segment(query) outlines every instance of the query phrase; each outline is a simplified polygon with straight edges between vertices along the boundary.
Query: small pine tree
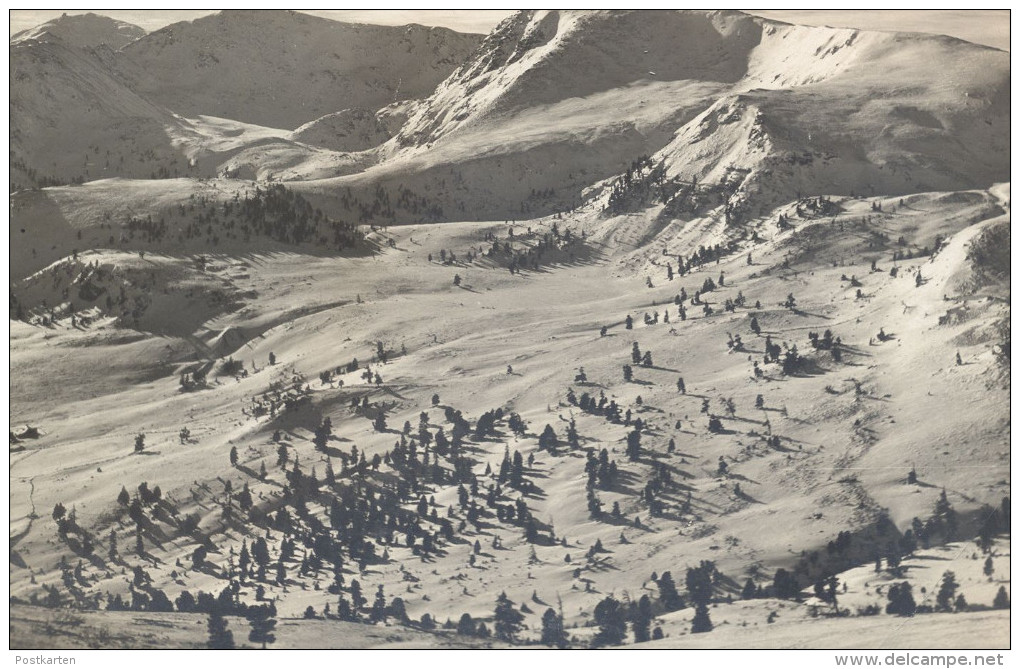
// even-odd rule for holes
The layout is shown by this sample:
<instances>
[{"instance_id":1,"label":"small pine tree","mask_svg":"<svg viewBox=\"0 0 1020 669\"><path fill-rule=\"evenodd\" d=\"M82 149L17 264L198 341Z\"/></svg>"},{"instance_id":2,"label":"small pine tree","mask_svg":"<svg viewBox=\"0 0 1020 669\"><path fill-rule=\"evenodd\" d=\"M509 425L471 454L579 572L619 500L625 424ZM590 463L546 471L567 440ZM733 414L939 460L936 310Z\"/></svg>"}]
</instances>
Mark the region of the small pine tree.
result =
<instances>
[{"instance_id":1,"label":"small pine tree","mask_svg":"<svg viewBox=\"0 0 1020 669\"><path fill-rule=\"evenodd\" d=\"M555 454L556 447L558 446L558 438L553 427L551 425L547 424L539 438L539 450L547 450L551 453Z\"/></svg>"},{"instance_id":2,"label":"small pine tree","mask_svg":"<svg viewBox=\"0 0 1020 669\"><path fill-rule=\"evenodd\" d=\"M903 582L898 584L894 584L889 588L887 597L889 601L886 607L886 612L890 614L904 616L913 616L916 610L916 604L913 598L911 586L909 582Z\"/></svg>"},{"instance_id":3,"label":"small pine tree","mask_svg":"<svg viewBox=\"0 0 1020 669\"><path fill-rule=\"evenodd\" d=\"M232 631L227 628L227 622L216 607L209 612L208 623L207 622L208 636L207 647L210 649L235 649Z\"/></svg>"},{"instance_id":4,"label":"small pine tree","mask_svg":"<svg viewBox=\"0 0 1020 669\"><path fill-rule=\"evenodd\" d=\"M943 575L941 585L936 597L937 608L946 611L951 611L958 584L955 580L955 574L951 571L946 571Z\"/></svg>"},{"instance_id":5,"label":"small pine tree","mask_svg":"<svg viewBox=\"0 0 1020 669\"><path fill-rule=\"evenodd\" d=\"M353 611L350 605L342 593L338 596L337 609L337 619L345 621L352 621L356 620L356 616Z\"/></svg>"},{"instance_id":6,"label":"small pine tree","mask_svg":"<svg viewBox=\"0 0 1020 669\"><path fill-rule=\"evenodd\" d=\"M250 626L249 641L257 644L261 644L262 649L267 649L267 644L274 643L276 639L273 633L277 622L273 616L268 604L256 607L248 607L247 616Z\"/></svg>"},{"instance_id":7,"label":"small pine tree","mask_svg":"<svg viewBox=\"0 0 1020 669\"><path fill-rule=\"evenodd\" d=\"M408 616L406 610L406 606L402 598L398 597L394 597L391 602L388 608L388 613L402 623L406 623L408 620Z\"/></svg>"},{"instance_id":8,"label":"small pine tree","mask_svg":"<svg viewBox=\"0 0 1020 669\"><path fill-rule=\"evenodd\" d=\"M464 613L461 617L457 625L457 634L464 636L475 636L477 632L475 622L469 613Z\"/></svg>"},{"instance_id":9,"label":"small pine tree","mask_svg":"<svg viewBox=\"0 0 1020 669\"><path fill-rule=\"evenodd\" d=\"M353 609L355 612L360 611L367 601L363 595L359 581L355 579L351 581L350 591L353 604Z\"/></svg>"},{"instance_id":10,"label":"small pine tree","mask_svg":"<svg viewBox=\"0 0 1020 669\"><path fill-rule=\"evenodd\" d=\"M378 587L377 591L370 614L370 619L374 622L386 622L387 612L383 586L381 583Z\"/></svg>"},{"instance_id":11,"label":"small pine tree","mask_svg":"<svg viewBox=\"0 0 1020 669\"><path fill-rule=\"evenodd\" d=\"M688 568L686 574L685 583L691 598L695 604L702 604L706 605L710 602L713 590L713 578L716 572L715 566L712 562L703 560L697 568Z\"/></svg>"},{"instance_id":12,"label":"small pine tree","mask_svg":"<svg viewBox=\"0 0 1020 669\"><path fill-rule=\"evenodd\" d=\"M325 426L321 426L315 429L313 439L313 443L316 450L325 453L328 442L329 432Z\"/></svg>"},{"instance_id":13,"label":"small pine tree","mask_svg":"<svg viewBox=\"0 0 1020 669\"><path fill-rule=\"evenodd\" d=\"M683 604L676 587L670 572L666 570L657 581L660 598L660 602L666 611L674 611L682 608Z\"/></svg>"},{"instance_id":14,"label":"small pine tree","mask_svg":"<svg viewBox=\"0 0 1020 669\"><path fill-rule=\"evenodd\" d=\"M754 581L750 578L748 578L745 584L741 594L742 598L746 600L755 598L757 590Z\"/></svg>"},{"instance_id":15,"label":"small pine tree","mask_svg":"<svg viewBox=\"0 0 1020 669\"><path fill-rule=\"evenodd\" d=\"M648 595L643 595L638 602L637 606L632 619L632 628L635 643L647 641L651 639L650 627L652 619L652 609L651 602Z\"/></svg>"},{"instance_id":16,"label":"small pine tree","mask_svg":"<svg viewBox=\"0 0 1020 669\"><path fill-rule=\"evenodd\" d=\"M1004 586L1001 585L993 601L993 608L998 609L1010 609L1010 600Z\"/></svg>"},{"instance_id":17,"label":"small pine tree","mask_svg":"<svg viewBox=\"0 0 1020 669\"><path fill-rule=\"evenodd\" d=\"M236 466L238 462L238 454L236 446L232 446L229 454L230 462L231 466Z\"/></svg>"},{"instance_id":18,"label":"small pine tree","mask_svg":"<svg viewBox=\"0 0 1020 669\"><path fill-rule=\"evenodd\" d=\"M494 625L495 633L498 638L511 643L515 641L517 632L520 630L524 616L513 608L513 604L504 591L497 599L494 615Z\"/></svg>"},{"instance_id":19,"label":"small pine tree","mask_svg":"<svg viewBox=\"0 0 1020 669\"><path fill-rule=\"evenodd\" d=\"M542 626L541 643L545 645L560 648L566 648L569 643L566 633L564 629L562 617L552 608L548 608L542 617Z\"/></svg>"},{"instance_id":20,"label":"small pine tree","mask_svg":"<svg viewBox=\"0 0 1020 669\"><path fill-rule=\"evenodd\" d=\"M611 596L605 598L596 605L594 613L594 621L599 627L599 631L592 640L592 646L596 648L613 645L620 645L624 640L626 633L626 622L623 608L619 601Z\"/></svg>"},{"instance_id":21,"label":"small pine tree","mask_svg":"<svg viewBox=\"0 0 1020 669\"><path fill-rule=\"evenodd\" d=\"M641 435L639 430L636 429L627 435L627 443L626 452L630 460L635 461L639 459L641 454Z\"/></svg>"},{"instance_id":22,"label":"small pine tree","mask_svg":"<svg viewBox=\"0 0 1020 669\"><path fill-rule=\"evenodd\" d=\"M703 604L697 604L695 615L692 621L692 633L704 633L712 631L713 626L709 616L707 605Z\"/></svg>"}]
</instances>

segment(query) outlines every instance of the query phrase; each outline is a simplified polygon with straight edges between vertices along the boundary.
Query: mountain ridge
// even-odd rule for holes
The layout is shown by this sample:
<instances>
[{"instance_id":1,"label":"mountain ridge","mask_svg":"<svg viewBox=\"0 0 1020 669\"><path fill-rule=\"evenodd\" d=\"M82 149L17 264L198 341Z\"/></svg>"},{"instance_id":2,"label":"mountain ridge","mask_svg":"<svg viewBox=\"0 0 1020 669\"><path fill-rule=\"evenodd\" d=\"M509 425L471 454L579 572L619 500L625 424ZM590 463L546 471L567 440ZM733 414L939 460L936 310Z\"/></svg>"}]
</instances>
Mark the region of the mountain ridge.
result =
<instances>
[{"instance_id":1,"label":"mountain ridge","mask_svg":"<svg viewBox=\"0 0 1020 669\"><path fill-rule=\"evenodd\" d=\"M354 107L378 109L395 101L427 95L477 44L479 37L441 28L375 26L343 23L290 11L232 11L167 26L120 50L117 66L136 91L185 116L210 115L271 127L292 129L331 113Z\"/></svg>"},{"instance_id":2,"label":"mountain ridge","mask_svg":"<svg viewBox=\"0 0 1020 669\"><path fill-rule=\"evenodd\" d=\"M35 27L21 31L11 36L10 43L57 38L68 45L80 48L92 48L105 45L113 49L118 49L145 35L147 31L135 25L90 12L79 15L70 15L66 14Z\"/></svg>"},{"instance_id":3,"label":"mountain ridge","mask_svg":"<svg viewBox=\"0 0 1020 669\"><path fill-rule=\"evenodd\" d=\"M725 96L746 96L757 104L776 135L785 137L788 151L842 155L849 160L842 189L833 190L833 182L813 183L808 173L797 177L801 185L785 193L881 192L883 180L890 182L890 195L919 190L983 187L1008 179L1008 155L998 138L1008 123L1008 53L933 35L795 26L736 12L558 12L542 10L515 14L496 27L474 54L414 110L395 138L377 150L378 164L363 173L301 186L327 196L330 190L380 180L391 183L401 178L431 188L450 179L455 165L471 165L466 190L485 194L462 203L485 207L490 217L508 217L533 188L552 188L558 195L533 211L549 212L575 206L584 188L620 172L639 156L655 154L687 132L683 126ZM530 159L532 148L525 140L537 126L548 129L549 142L570 145L558 154L561 167ZM630 143L596 130L618 124L625 127L639 114L650 119ZM676 154L670 162L696 165L718 160L707 141L691 156ZM886 178L885 155L908 155L916 168ZM522 176L519 186L486 175L498 165ZM592 101L589 126L569 128L586 102ZM678 25L699 34L699 43L672 38ZM699 76L678 100L674 91L692 71ZM690 69L695 56L716 63L704 73ZM948 78L967 92L961 99L945 86ZM575 178L589 164L597 171L583 183ZM593 40L591 35L621 34L624 38ZM595 67L608 58L614 69ZM664 36L653 41L652 25ZM989 127L975 125L976 118L988 121ZM809 129L820 125L825 131L812 134ZM627 93L638 86L640 99Z\"/></svg>"}]
</instances>

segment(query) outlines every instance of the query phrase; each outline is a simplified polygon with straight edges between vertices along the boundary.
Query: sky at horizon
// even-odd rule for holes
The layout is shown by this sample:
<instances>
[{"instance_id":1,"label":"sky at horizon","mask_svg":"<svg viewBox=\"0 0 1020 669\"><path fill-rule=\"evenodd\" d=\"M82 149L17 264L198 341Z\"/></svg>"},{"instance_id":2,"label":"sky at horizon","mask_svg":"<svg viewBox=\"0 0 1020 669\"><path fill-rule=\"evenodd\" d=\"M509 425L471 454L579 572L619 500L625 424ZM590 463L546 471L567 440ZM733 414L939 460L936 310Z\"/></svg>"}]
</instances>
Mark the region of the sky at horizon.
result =
<instances>
[{"instance_id":1,"label":"sky at horizon","mask_svg":"<svg viewBox=\"0 0 1020 669\"><path fill-rule=\"evenodd\" d=\"M909 31L943 34L1009 51L1010 47L1010 12L1005 9L985 10L744 10L749 13L791 23L877 30ZM446 27L463 32L487 33L512 10L443 10L415 9L339 10L313 9L301 11L308 14L340 21L389 25L403 25L411 23ZM9 10L10 36L58 17L62 14L83 14L91 11L136 25L150 32L180 21L190 21L213 13L218 10L146 10L114 9L106 10L69 9L65 10Z\"/></svg>"}]
</instances>

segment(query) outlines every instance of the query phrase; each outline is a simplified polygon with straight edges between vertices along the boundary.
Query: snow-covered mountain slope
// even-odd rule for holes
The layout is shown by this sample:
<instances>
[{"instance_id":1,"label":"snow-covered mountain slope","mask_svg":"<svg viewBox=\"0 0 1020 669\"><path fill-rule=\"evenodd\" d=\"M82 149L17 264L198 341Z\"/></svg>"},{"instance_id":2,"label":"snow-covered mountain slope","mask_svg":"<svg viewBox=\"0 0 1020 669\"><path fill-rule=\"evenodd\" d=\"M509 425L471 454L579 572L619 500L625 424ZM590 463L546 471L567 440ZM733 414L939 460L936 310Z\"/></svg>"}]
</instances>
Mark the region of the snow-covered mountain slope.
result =
<instances>
[{"instance_id":1,"label":"snow-covered mountain slope","mask_svg":"<svg viewBox=\"0 0 1020 669\"><path fill-rule=\"evenodd\" d=\"M602 12L546 10L514 14L489 35L473 56L412 113L396 137L378 152L379 164L364 173L308 186L324 195L337 188L406 183L412 188L444 192L451 217L464 207L497 219L575 207L586 187L621 172L642 155L664 164L669 177L719 184L732 168L744 170L741 181L727 183L737 209L762 209L798 196L827 193L906 193L921 190L985 187L1008 178L1009 66L1007 53L940 36L787 25L735 12ZM321 164L305 171L308 179L322 174ZM550 189L554 196L535 199L531 193Z\"/></svg>"},{"instance_id":2,"label":"snow-covered mountain slope","mask_svg":"<svg viewBox=\"0 0 1020 669\"><path fill-rule=\"evenodd\" d=\"M337 152L361 151L386 141L401 126L412 99L428 95L472 50L481 37L414 25L397 27L345 24L292 12L229 12L169 27L140 39L129 27L95 15L65 17L13 37L11 43L12 189L116 177L160 178L217 174L297 178L309 170L289 171L299 165L328 165L318 176L352 172L365 160L352 161ZM374 109L389 108L377 121ZM132 39L113 39L125 33Z\"/></svg>"},{"instance_id":3,"label":"snow-covered mountain slope","mask_svg":"<svg viewBox=\"0 0 1020 669\"><path fill-rule=\"evenodd\" d=\"M499 592L524 619L517 641L538 642L546 611L561 615L573 648L597 643L596 607L612 596L627 610L647 594L661 646L762 645L905 645L935 647L991 626L983 647L1008 644L1008 618L1000 609L1009 584L1010 185L996 181L1008 174L1008 63L1003 53L940 37L791 26L731 12L539 12L518 13L499 26L437 89L402 97L389 77L396 52L339 53L358 72L336 88L307 85L338 37L362 32L284 13L218 15L134 41L122 50L72 48L55 36L12 43L12 165L37 186L51 173L86 183L15 190L11 197L10 590L17 612L11 642L31 645L38 626L71 627L84 644L106 623L117 644L194 646L204 634L210 595L219 597L237 637L245 606L271 601L278 610L281 647L459 644L453 629L464 614L492 628ZM954 570L969 603L902 621L881 609L894 582L912 582L919 604L929 603L944 570ZM153 61L168 90L151 96L132 87L147 77L134 51ZM839 577L844 617L811 595L829 576ZM714 632L690 635L696 591L707 598ZM167 632L132 639L138 609ZM184 116L158 101L175 87L194 108ZM91 614L40 612L42 606L102 610ZM347 91L377 99L328 100ZM667 570L682 594L668 597Z\"/></svg>"},{"instance_id":4,"label":"snow-covered mountain slope","mask_svg":"<svg viewBox=\"0 0 1020 669\"><path fill-rule=\"evenodd\" d=\"M32 40L44 41L54 38L69 46L80 48L92 48L103 46L116 50L145 35L145 30L135 25L93 13L76 15L64 15L33 28L22 31L12 36L10 42L15 43L26 42Z\"/></svg>"},{"instance_id":5,"label":"snow-covered mountain slope","mask_svg":"<svg viewBox=\"0 0 1020 669\"><path fill-rule=\"evenodd\" d=\"M761 619L773 607L793 621L807 612L790 602L725 603L748 577L767 587L777 569L795 570L804 586L821 571L872 562L871 551L930 517L943 488L956 511L960 534L972 537L982 509L1009 495L1007 395L1002 353L1006 282L981 287L968 280L988 229L1008 223L1008 188L990 192L926 193L900 199L833 198L827 215L813 215L806 201L790 203L740 229L728 228L717 215L660 229L655 210L607 218L597 208L518 224L512 241L503 223L421 225L374 233L394 241L373 257L332 257L279 249L252 254L240 240L225 239L208 255L183 261L156 245L144 256L101 248L56 262L11 287L25 318L12 323L12 421L41 429L41 438L20 440L12 459L12 532L23 567L12 565L12 592L21 598L59 581L62 547L48 514L31 523L31 509L75 504L78 523L91 529L104 556L109 531L117 531L126 565L140 564L167 595L222 589L230 551L265 531L222 514L225 480L236 493L247 483L257 503L275 511L281 504L278 430L291 461L321 476L330 457L341 489L356 483L335 452L355 446L369 458L393 448L397 433L375 429L371 415L351 408L352 397L382 408L393 431L427 411L431 430L450 429L442 408L460 409L472 423L495 406L518 413L529 427L516 437L500 422L493 436L464 438L483 507L505 449L535 457L524 474L537 488L502 486L499 503L522 501L555 541L528 543L519 525L487 515L481 528L469 524L425 562L401 541L383 543L365 571L347 561L344 578L402 597L411 618L457 619L464 612L491 622L494 596L505 589L514 602L562 602L568 625L583 627L603 597L658 596L648 576L713 561L722 574L711 616L721 630L726 620ZM158 486L179 517L198 514L201 538L190 537L162 519L142 540L159 565L144 562L125 541L131 528L115 498L122 485L133 491L142 480ZM329 570L300 572L298 559L286 563L288 581L260 583L286 618L336 602ZM554 233L580 240L558 261L511 275L499 255L467 257L490 235L521 250ZM191 304L209 319L197 327L170 309L140 316L139 329L116 327L102 308L105 290L116 304L120 285L129 308L150 295L153 304ZM586 501L584 448L604 449L619 467L619 480L596 490L606 515L593 520ZM253 416L252 398L297 379L309 399L292 411ZM103 223L101 197L85 188L59 190L87 238ZM428 484L438 514L457 525L464 513L448 459L438 457L445 478ZM218 365L240 359L245 374L211 377L206 388L182 392L179 377L197 364ZM567 389L614 401L632 412L630 426L571 404ZM85 563L83 592L129 594L128 578ZM728 250L720 259L669 280L665 264L715 243ZM766 337L784 352L795 346L809 362L789 373L761 360ZM343 369L329 384L314 379L354 358L381 374L378 385ZM190 195L152 192L149 211L188 209ZM210 569L179 569L205 537L215 546ZM311 430L328 415L334 435L325 453L313 447ZM637 417L643 421L640 458L627 458L624 445ZM623 380L634 342L655 359ZM830 328L843 356L811 346L811 335ZM233 197L209 182L195 198L211 198L216 211ZM561 438L555 454L537 447L546 423ZM826 549L840 531L853 534L849 556ZM686 629L690 608L660 618L666 629ZM663 513L650 513L647 484L671 474L655 494ZM525 635L536 639L544 606L534 606ZM384 463L364 480L388 482L396 470ZM106 199L135 199L124 186L109 183ZM712 313L690 303L709 278L717 287L701 295ZM967 580L967 597L987 605L988 593ZM328 515L325 496L298 523ZM379 342L396 353L384 364L371 361ZM132 439L145 432L147 455L131 455ZM92 322L72 327L68 300ZM569 447L564 436L574 418L580 446ZM876 599L854 576L852 596ZM727 351L727 335L741 335L743 351ZM100 380L78 372L101 364L107 371ZM253 602L255 583L247 582L239 596ZM686 320L674 300L684 287ZM187 427L194 441L179 443L180 427ZM721 418L721 430L708 430L709 416ZM236 468L227 457L234 445L240 458ZM255 475L264 460L269 473L263 481ZM272 551L284 534L272 528ZM145 320L172 319L175 329ZM575 631L580 646L591 630Z\"/></svg>"},{"instance_id":6,"label":"snow-covered mountain slope","mask_svg":"<svg viewBox=\"0 0 1020 669\"><path fill-rule=\"evenodd\" d=\"M445 29L411 25L399 27L347 24L289 11L249 11L229 10L189 22L177 23L152 33L122 49L117 64L136 91L184 116L209 115L273 127L293 129L323 116L349 108L377 109L398 100L426 96L469 55L482 38Z\"/></svg>"},{"instance_id":7,"label":"snow-covered mountain slope","mask_svg":"<svg viewBox=\"0 0 1020 669\"><path fill-rule=\"evenodd\" d=\"M171 146L170 133L180 122L173 114L134 91L121 79L107 69L92 52L68 45L58 38L51 36L46 39L22 39L9 45L11 74L10 123L12 188L94 180L114 176L154 178L195 173L188 164Z\"/></svg>"},{"instance_id":8,"label":"snow-covered mountain slope","mask_svg":"<svg viewBox=\"0 0 1020 669\"><path fill-rule=\"evenodd\" d=\"M385 125L376 115L374 111L354 108L336 112L305 124L295 130L291 136L294 140L340 152L353 152L365 150L377 146L391 137Z\"/></svg>"},{"instance_id":9,"label":"snow-covered mountain slope","mask_svg":"<svg viewBox=\"0 0 1020 669\"><path fill-rule=\"evenodd\" d=\"M792 197L830 192L866 194L901 194L931 190L985 187L1004 178L1010 161L1002 137L1008 136L1009 110L1007 53L935 36L850 32L850 36L836 35L817 47L815 65L844 57L826 76L812 75L798 86L781 79L768 86L769 77L760 74L740 92L722 98L677 132L673 140L651 159L665 164L667 176L718 184L733 167L748 171L737 196L767 206ZM752 55L768 56L778 73L788 57L779 58L773 46L782 30L792 43L804 43L799 33L812 29L777 27ZM797 58L795 62L812 63L809 58Z\"/></svg>"}]
</instances>

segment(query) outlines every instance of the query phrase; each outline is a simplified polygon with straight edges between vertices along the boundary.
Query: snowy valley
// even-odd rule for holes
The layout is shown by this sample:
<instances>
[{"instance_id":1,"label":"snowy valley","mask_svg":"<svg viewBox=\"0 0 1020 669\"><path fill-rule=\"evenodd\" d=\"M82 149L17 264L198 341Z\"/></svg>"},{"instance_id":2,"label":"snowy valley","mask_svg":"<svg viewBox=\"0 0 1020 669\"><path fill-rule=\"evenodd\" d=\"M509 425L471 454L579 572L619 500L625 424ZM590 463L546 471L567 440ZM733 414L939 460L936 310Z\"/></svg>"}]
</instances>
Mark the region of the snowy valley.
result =
<instances>
[{"instance_id":1,"label":"snowy valley","mask_svg":"<svg viewBox=\"0 0 1020 669\"><path fill-rule=\"evenodd\" d=\"M10 424L11 648L436 648L590 647L681 648L1009 648L1010 482L1010 54L945 36L789 25L733 11L517 11L484 37L433 27L346 25L296 12L224 12L150 32L96 15L66 16L11 38Z\"/></svg>"}]
</instances>

